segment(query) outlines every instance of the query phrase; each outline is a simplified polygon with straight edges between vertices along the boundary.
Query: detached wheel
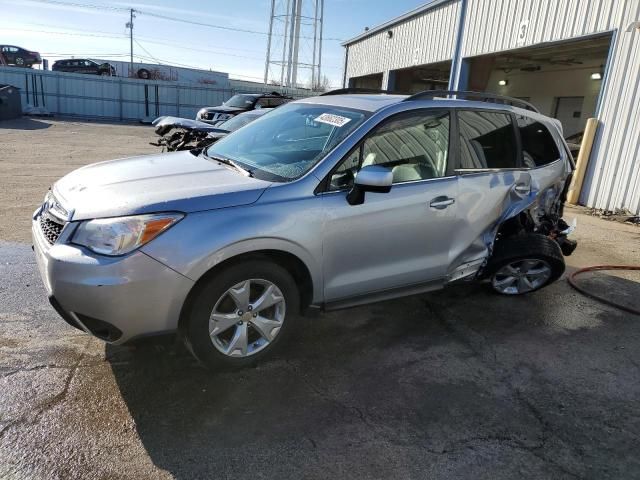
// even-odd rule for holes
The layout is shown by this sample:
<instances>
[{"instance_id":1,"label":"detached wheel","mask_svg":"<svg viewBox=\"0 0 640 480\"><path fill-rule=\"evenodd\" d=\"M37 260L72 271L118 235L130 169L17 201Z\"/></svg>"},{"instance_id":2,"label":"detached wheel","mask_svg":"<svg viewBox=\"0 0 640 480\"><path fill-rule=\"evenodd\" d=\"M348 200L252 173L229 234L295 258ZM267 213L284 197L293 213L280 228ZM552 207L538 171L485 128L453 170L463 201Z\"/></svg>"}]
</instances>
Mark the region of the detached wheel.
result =
<instances>
[{"instance_id":1,"label":"detached wheel","mask_svg":"<svg viewBox=\"0 0 640 480\"><path fill-rule=\"evenodd\" d=\"M564 259L559 245L553 240L543 235L537 234L529 234L529 235L510 237L496 243L495 251L489 263L487 274L493 289L498 293L506 295L519 295L532 292L551 284L561 276L565 269Z\"/></svg>"},{"instance_id":2,"label":"detached wheel","mask_svg":"<svg viewBox=\"0 0 640 480\"><path fill-rule=\"evenodd\" d=\"M198 360L211 368L226 367L240 367L252 364L272 353L292 331L299 311L299 293L295 281L285 269L276 264L263 260L256 260L236 264L209 278L196 295L189 310L184 331L185 343Z\"/></svg>"},{"instance_id":3,"label":"detached wheel","mask_svg":"<svg viewBox=\"0 0 640 480\"><path fill-rule=\"evenodd\" d=\"M146 79L150 79L151 75L149 71L149 70L142 68L137 71L137 74L138 78L148 80Z\"/></svg>"}]
</instances>

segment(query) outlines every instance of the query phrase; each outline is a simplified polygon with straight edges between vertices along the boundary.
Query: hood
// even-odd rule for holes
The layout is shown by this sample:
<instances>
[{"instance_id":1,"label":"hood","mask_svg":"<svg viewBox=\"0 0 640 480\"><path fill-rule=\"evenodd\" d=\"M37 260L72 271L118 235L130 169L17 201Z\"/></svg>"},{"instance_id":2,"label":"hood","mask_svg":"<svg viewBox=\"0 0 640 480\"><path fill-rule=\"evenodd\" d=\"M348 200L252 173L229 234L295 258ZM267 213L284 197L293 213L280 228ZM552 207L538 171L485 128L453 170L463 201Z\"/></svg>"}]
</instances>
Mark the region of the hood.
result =
<instances>
[{"instance_id":1,"label":"hood","mask_svg":"<svg viewBox=\"0 0 640 480\"><path fill-rule=\"evenodd\" d=\"M163 135L175 128L180 128L202 132L217 132L228 133L228 131L217 128L208 123L184 118L169 116L164 116L158 118L151 123L156 126L155 134L159 135Z\"/></svg>"},{"instance_id":2,"label":"hood","mask_svg":"<svg viewBox=\"0 0 640 480\"><path fill-rule=\"evenodd\" d=\"M196 156L188 151L136 157L98 163L78 169L59 180L53 187L54 193L65 208L73 212L71 220L76 220L167 211L191 212L245 205L255 202L272 183L245 176L230 167L208 159L202 155Z\"/></svg>"},{"instance_id":3,"label":"hood","mask_svg":"<svg viewBox=\"0 0 640 480\"><path fill-rule=\"evenodd\" d=\"M219 113L234 113L247 111L247 108L239 107L233 107L222 105L214 107L206 107L206 111L212 113L210 112Z\"/></svg>"}]
</instances>

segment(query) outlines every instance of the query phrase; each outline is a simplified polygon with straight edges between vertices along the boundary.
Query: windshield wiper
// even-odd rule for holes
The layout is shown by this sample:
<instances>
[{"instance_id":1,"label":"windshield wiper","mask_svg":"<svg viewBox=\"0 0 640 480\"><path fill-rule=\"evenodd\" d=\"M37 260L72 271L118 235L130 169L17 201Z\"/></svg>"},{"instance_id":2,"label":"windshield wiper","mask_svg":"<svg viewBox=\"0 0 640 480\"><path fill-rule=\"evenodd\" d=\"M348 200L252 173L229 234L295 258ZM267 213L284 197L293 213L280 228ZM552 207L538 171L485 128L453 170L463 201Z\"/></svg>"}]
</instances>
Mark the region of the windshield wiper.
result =
<instances>
[{"instance_id":1,"label":"windshield wiper","mask_svg":"<svg viewBox=\"0 0 640 480\"><path fill-rule=\"evenodd\" d=\"M249 177L253 177L252 171L242 166L233 160L225 157L217 156L211 156L203 153L204 156L217 162L231 166L242 174Z\"/></svg>"}]
</instances>

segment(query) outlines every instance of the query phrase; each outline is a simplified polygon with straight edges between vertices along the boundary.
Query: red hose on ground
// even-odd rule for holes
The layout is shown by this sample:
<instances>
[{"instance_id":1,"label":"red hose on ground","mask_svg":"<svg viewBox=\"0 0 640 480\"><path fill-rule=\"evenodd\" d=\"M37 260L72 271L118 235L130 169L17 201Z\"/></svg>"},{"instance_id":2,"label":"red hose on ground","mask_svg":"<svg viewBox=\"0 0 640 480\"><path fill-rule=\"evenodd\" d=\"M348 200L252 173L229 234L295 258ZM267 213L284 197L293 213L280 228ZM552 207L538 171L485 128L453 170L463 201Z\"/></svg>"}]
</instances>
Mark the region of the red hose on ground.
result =
<instances>
[{"instance_id":1,"label":"red hose on ground","mask_svg":"<svg viewBox=\"0 0 640 480\"><path fill-rule=\"evenodd\" d=\"M632 307L618 304L606 298L597 295L579 286L574 278L583 273L604 270L623 270L640 271L640 266L612 265L597 265L579 269L568 276L568 282L572 287L584 295L603 303L636 315L640 315L640 310Z\"/></svg>"}]
</instances>

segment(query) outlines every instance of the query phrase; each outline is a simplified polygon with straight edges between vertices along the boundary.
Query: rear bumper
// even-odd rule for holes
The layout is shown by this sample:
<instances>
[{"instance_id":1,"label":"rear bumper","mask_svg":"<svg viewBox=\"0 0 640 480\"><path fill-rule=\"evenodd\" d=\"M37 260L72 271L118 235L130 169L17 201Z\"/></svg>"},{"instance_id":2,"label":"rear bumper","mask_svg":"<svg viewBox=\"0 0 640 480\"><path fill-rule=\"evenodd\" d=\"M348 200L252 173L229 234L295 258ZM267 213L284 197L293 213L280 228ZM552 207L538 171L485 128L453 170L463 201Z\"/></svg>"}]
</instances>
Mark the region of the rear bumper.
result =
<instances>
[{"instance_id":1,"label":"rear bumper","mask_svg":"<svg viewBox=\"0 0 640 480\"><path fill-rule=\"evenodd\" d=\"M176 330L182 306L194 282L139 251L123 257L106 257L93 254L81 247L56 243L51 247L40 233L37 222L32 223L33 242L37 263L51 303L59 314L70 324L109 343L120 344L135 337Z\"/></svg>"}]
</instances>

